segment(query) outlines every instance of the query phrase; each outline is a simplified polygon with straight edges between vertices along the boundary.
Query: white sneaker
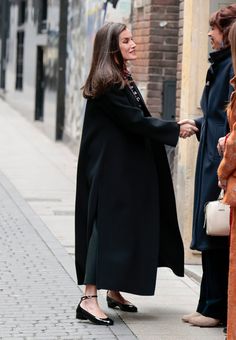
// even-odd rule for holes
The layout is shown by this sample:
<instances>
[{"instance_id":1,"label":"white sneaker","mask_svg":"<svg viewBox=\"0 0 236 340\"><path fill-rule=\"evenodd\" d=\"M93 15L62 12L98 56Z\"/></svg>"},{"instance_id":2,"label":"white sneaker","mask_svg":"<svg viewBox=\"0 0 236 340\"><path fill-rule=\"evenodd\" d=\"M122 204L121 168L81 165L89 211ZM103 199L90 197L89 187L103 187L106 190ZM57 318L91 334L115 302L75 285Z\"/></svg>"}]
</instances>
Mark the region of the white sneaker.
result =
<instances>
[{"instance_id":1,"label":"white sneaker","mask_svg":"<svg viewBox=\"0 0 236 340\"><path fill-rule=\"evenodd\" d=\"M182 320L182 321L187 322L189 322L189 320L195 317L200 316L201 316L201 314L197 312L194 312L189 314L183 315Z\"/></svg>"}]
</instances>

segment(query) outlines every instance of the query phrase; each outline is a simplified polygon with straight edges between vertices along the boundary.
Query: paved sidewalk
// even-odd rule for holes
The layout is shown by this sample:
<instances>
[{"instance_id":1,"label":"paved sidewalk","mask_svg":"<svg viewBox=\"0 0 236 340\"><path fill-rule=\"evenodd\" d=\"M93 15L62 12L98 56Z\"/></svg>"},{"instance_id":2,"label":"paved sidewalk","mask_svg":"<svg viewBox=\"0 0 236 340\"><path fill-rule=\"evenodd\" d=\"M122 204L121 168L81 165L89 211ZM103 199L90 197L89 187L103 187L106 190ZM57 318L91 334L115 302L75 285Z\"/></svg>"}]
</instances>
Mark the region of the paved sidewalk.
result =
<instances>
[{"instance_id":1,"label":"paved sidewalk","mask_svg":"<svg viewBox=\"0 0 236 340\"><path fill-rule=\"evenodd\" d=\"M7 180L4 175L0 172L0 224L1 228L0 245L0 263L1 267L0 284L1 301L0 306L0 339L28 339L72 340L85 339L137 339L130 330L114 312L115 327L101 327L85 322L81 322L75 319L75 311L76 305L82 293L67 271L71 266L73 261L54 237L49 233L47 228L31 209Z\"/></svg>"},{"instance_id":2,"label":"paved sidewalk","mask_svg":"<svg viewBox=\"0 0 236 340\"><path fill-rule=\"evenodd\" d=\"M156 293L154 297L126 296L138 305L139 313L130 314L108 310L105 304L104 291L100 295L100 300L104 309L116 321L113 327L99 327L75 320L75 310L81 291L76 285L73 259L74 247L74 206L76 167L77 157L62 143L52 142L36 127L21 116L4 102L0 100L0 222L0 334L0 339L39 339L68 339L72 340L87 339L126 339L157 340L224 340L222 328L206 329L197 328L181 322L181 316L194 310L198 301L199 284L188 277L178 278L167 269L159 269Z\"/></svg>"}]
</instances>

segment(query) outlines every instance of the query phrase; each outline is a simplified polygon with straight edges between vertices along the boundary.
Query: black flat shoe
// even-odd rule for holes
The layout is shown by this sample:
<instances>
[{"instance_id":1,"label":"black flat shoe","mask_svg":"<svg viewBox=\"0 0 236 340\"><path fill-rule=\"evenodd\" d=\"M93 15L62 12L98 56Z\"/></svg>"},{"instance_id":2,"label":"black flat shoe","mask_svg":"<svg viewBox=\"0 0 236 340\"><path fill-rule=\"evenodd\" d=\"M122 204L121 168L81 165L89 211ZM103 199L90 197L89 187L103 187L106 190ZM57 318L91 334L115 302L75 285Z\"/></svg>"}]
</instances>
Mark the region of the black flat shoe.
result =
<instances>
[{"instance_id":1,"label":"black flat shoe","mask_svg":"<svg viewBox=\"0 0 236 340\"><path fill-rule=\"evenodd\" d=\"M77 307L76 312L76 318L82 320L88 320L97 325L101 325L110 326L114 324L113 320L107 317L108 318L99 318L90 313L81 307L80 305L83 300L93 298L97 298L97 295L93 295L89 296L83 296L80 301L80 302Z\"/></svg>"},{"instance_id":2,"label":"black flat shoe","mask_svg":"<svg viewBox=\"0 0 236 340\"><path fill-rule=\"evenodd\" d=\"M224 327L223 332L223 333L227 334L227 327Z\"/></svg>"},{"instance_id":3,"label":"black flat shoe","mask_svg":"<svg viewBox=\"0 0 236 340\"><path fill-rule=\"evenodd\" d=\"M132 304L124 304L117 301L107 295L107 298L106 296L108 307L112 308L116 308L117 307L121 310L127 312L138 312L137 307Z\"/></svg>"}]
</instances>

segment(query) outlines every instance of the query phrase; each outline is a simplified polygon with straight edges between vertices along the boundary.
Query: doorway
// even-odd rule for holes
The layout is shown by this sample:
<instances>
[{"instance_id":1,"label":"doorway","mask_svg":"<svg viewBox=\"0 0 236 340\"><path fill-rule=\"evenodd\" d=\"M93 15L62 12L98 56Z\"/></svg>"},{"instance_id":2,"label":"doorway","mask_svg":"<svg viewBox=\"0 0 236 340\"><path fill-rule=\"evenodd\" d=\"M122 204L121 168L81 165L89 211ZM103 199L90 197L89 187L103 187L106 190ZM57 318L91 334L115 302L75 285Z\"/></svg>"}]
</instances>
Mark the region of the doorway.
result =
<instances>
[{"instance_id":1,"label":"doorway","mask_svg":"<svg viewBox=\"0 0 236 340\"><path fill-rule=\"evenodd\" d=\"M35 120L38 120L43 121L44 115L44 101L45 81L44 58L44 49L42 46L38 46L37 49L37 57L36 86L35 108Z\"/></svg>"}]
</instances>

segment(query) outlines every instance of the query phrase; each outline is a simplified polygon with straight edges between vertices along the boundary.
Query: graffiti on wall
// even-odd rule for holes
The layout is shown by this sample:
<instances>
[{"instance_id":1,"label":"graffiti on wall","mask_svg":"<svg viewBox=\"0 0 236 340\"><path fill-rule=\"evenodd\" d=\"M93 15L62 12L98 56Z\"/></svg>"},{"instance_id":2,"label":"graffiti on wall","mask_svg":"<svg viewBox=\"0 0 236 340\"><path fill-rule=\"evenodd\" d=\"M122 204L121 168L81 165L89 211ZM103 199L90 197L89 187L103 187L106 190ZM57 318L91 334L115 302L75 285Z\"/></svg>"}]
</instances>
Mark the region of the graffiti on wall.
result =
<instances>
[{"instance_id":1,"label":"graffiti on wall","mask_svg":"<svg viewBox=\"0 0 236 340\"><path fill-rule=\"evenodd\" d=\"M81 130L84 112L85 102L84 98L82 96L81 88L83 85L87 75L90 62L94 34L101 25L102 18L103 0L89 0L85 1L75 0L69 0L68 17L68 25L67 48L66 89L66 104L65 125L64 134L72 140L79 140L81 134Z\"/></svg>"},{"instance_id":2,"label":"graffiti on wall","mask_svg":"<svg viewBox=\"0 0 236 340\"><path fill-rule=\"evenodd\" d=\"M128 25L130 24L131 10L132 0L119 0L116 7L117 8L113 8L112 4L108 2L107 9L105 18L105 22L111 22L109 21L116 22L120 22L124 23Z\"/></svg>"},{"instance_id":3,"label":"graffiti on wall","mask_svg":"<svg viewBox=\"0 0 236 340\"><path fill-rule=\"evenodd\" d=\"M91 59L94 37L97 31L105 21L121 21L128 23L130 19L131 7L132 0L119 0L116 9L113 9L112 5L108 2L107 10L104 14L104 0L86 0L82 1L78 0L69 0L68 17L67 55L66 88L66 101L65 120L64 135L73 141L79 141L80 139L83 122L84 112L86 102L82 95L82 91L80 90L84 83L89 70Z\"/></svg>"}]
</instances>

